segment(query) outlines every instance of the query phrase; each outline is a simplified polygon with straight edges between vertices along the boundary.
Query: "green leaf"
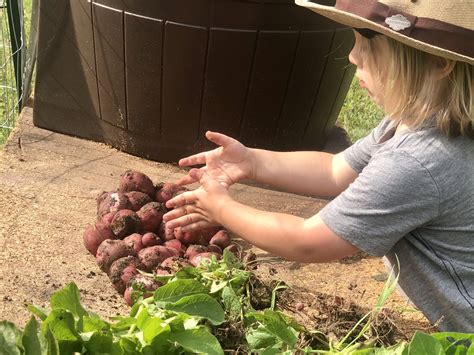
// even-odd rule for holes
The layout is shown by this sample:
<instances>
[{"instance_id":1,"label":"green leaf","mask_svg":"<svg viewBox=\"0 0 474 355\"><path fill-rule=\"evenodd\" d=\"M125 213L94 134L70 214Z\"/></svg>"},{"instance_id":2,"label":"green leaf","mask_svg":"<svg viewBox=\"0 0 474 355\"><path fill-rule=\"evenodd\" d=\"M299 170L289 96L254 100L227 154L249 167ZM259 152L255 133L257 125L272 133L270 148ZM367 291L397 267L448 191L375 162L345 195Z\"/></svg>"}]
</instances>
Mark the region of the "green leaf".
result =
<instances>
[{"instance_id":1,"label":"green leaf","mask_svg":"<svg viewBox=\"0 0 474 355\"><path fill-rule=\"evenodd\" d=\"M61 353L67 354L81 351L82 345L76 329L74 317L72 313L64 309L53 309L43 323L43 331L48 328L50 329L58 343Z\"/></svg>"},{"instance_id":2,"label":"green leaf","mask_svg":"<svg viewBox=\"0 0 474 355\"><path fill-rule=\"evenodd\" d=\"M474 351L474 334L463 333L453 332L443 332L439 333L434 333L430 335L442 343L443 348L448 355L456 355L467 354L468 349L472 348Z\"/></svg>"},{"instance_id":3,"label":"green leaf","mask_svg":"<svg viewBox=\"0 0 474 355\"><path fill-rule=\"evenodd\" d=\"M279 340L275 335L267 331L263 326L259 326L259 327L255 329L251 329L247 332L246 337L247 342L251 350L255 350L264 349L274 346Z\"/></svg>"},{"instance_id":4,"label":"green leaf","mask_svg":"<svg viewBox=\"0 0 474 355\"><path fill-rule=\"evenodd\" d=\"M116 320L117 322L113 324L111 324L111 329L114 331L126 330L136 323L136 319L132 317L113 317L112 319Z\"/></svg>"},{"instance_id":5,"label":"green leaf","mask_svg":"<svg viewBox=\"0 0 474 355\"><path fill-rule=\"evenodd\" d=\"M266 310L262 313L258 312L249 313L248 316L253 317L261 323L267 330L269 332L276 336L291 347L294 347L297 341L297 333L295 329L291 326L289 321L279 312L274 311L270 310Z\"/></svg>"},{"instance_id":6,"label":"green leaf","mask_svg":"<svg viewBox=\"0 0 474 355\"><path fill-rule=\"evenodd\" d=\"M237 296L233 288L228 286L226 286L222 291L221 295L225 310L228 312L230 317L233 318L238 318L241 314L242 310L242 306L240 298Z\"/></svg>"},{"instance_id":7,"label":"green leaf","mask_svg":"<svg viewBox=\"0 0 474 355\"><path fill-rule=\"evenodd\" d=\"M0 321L0 354L17 355L21 354L19 346L21 339L22 332L12 323L5 321Z\"/></svg>"},{"instance_id":8,"label":"green leaf","mask_svg":"<svg viewBox=\"0 0 474 355\"><path fill-rule=\"evenodd\" d=\"M231 252L229 250L225 249L223 252L222 260L229 270L238 269L243 269L242 264L238 258Z\"/></svg>"},{"instance_id":9,"label":"green leaf","mask_svg":"<svg viewBox=\"0 0 474 355\"><path fill-rule=\"evenodd\" d=\"M192 316L196 316L208 319L213 325L218 325L224 322L225 318L225 314L221 305L213 298L209 294L195 294L183 297L178 301L174 303L165 304L165 308L177 312L182 312Z\"/></svg>"},{"instance_id":10,"label":"green leaf","mask_svg":"<svg viewBox=\"0 0 474 355\"><path fill-rule=\"evenodd\" d=\"M42 331L44 332L48 347L47 352L48 355L60 355L60 350L58 342L55 337L50 328L48 327L44 327L46 328Z\"/></svg>"},{"instance_id":11,"label":"green leaf","mask_svg":"<svg viewBox=\"0 0 474 355\"><path fill-rule=\"evenodd\" d=\"M34 317L32 316L26 325L23 333L22 342L23 346L25 350L25 354L32 355L48 355L47 343L46 339L42 333L38 323Z\"/></svg>"},{"instance_id":12,"label":"green leaf","mask_svg":"<svg viewBox=\"0 0 474 355\"><path fill-rule=\"evenodd\" d=\"M420 354L441 355L446 354L440 341L429 335L419 331L415 333L415 334L408 347L408 354Z\"/></svg>"},{"instance_id":13,"label":"green leaf","mask_svg":"<svg viewBox=\"0 0 474 355\"><path fill-rule=\"evenodd\" d=\"M82 332L103 331L107 331L111 329L110 324L100 318L94 317L85 316L81 321L82 327L81 325Z\"/></svg>"},{"instance_id":14,"label":"green leaf","mask_svg":"<svg viewBox=\"0 0 474 355\"><path fill-rule=\"evenodd\" d=\"M163 319L151 315L146 308L141 309L137 315L137 326L143 333L143 339L146 344L151 344L154 338L160 335L161 333L170 331L170 327Z\"/></svg>"},{"instance_id":15,"label":"green leaf","mask_svg":"<svg viewBox=\"0 0 474 355\"><path fill-rule=\"evenodd\" d=\"M75 317L80 318L87 315L87 311L83 308L80 302L80 293L77 287L74 283L69 283L68 285L56 292L51 296L50 303L53 310L58 309L64 309L70 311Z\"/></svg>"},{"instance_id":16,"label":"green leaf","mask_svg":"<svg viewBox=\"0 0 474 355\"><path fill-rule=\"evenodd\" d=\"M49 311L41 307L34 305L29 304L27 307L29 311L33 314L37 316L43 321L45 320L49 313Z\"/></svg>"},{"instance_id":17,"label":"green leaf","mask_svg":"<svg viewBox=\"0 0 474 355\"><path fill-rule=\"evenodd\" d=\"M187 329L183 331L170 333L169 340L178 344L187 351L204 354L211 355L220 355L224 354L223 350L220 344L216 338L205 328L201 327L196 329Z\"/></svg>"},{"instance_id":18,"label":"green leaf","mask_svg":"<svg viewBox=\"0 0 474 355\"><path fill-rule=\"evenodd\" d=\"M107 330L98 330L92 332L82 333L80 334L83 344L87 349L90 353L95 354L104 353L110 353L113 346L113 336L111 332Z\"/></svg>"},{"instance_id":19,"label":"green leaf","mask_svg":"<svg viewBox=\"0 0 474 355\"><path fill-rule=\"evenodd\" d=\"M175 273L176 280L177 279L193 279L197 278L200 274L200 273L195 267L189 266L190 267L186 267L182 268Z\"/></svg>"},{"instance_id":20,"label":"green leaf","mask_svg":"<svg viewBox=\"0 0 474 355\"><path fill-rule=\"evenodd\" d=\"M182 298L182 297L202 293L208 293L208 289L196 280L192 279L178 279L180 280L173 281L157 289L154 294L154 298L156 302L165 303L170 303L175 302Z\"/></svg>"}]
</instances>

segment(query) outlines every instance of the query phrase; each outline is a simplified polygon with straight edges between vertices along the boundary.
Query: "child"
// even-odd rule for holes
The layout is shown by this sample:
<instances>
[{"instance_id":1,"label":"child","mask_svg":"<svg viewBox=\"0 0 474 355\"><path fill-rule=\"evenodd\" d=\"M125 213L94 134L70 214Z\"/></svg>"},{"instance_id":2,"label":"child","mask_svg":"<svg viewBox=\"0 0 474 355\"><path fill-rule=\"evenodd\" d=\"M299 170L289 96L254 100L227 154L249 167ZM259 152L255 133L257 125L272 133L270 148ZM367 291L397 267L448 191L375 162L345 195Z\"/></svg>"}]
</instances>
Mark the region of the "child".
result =
<instances>
[{"instance_id":1,"label":"child","mask_svg":"<svg viewBox=\"0 0 474 355\"><path fill-rule=\"evenodd\" d=\"M343 152L335 155L321 152L276 152L247 148L236 140L216 132L207 132L206 137L220 147L180 160L182 166L205 164L202 168L192 170L178 182L185 185L198 181L202 187L175 197L166 204L172 209L164 218L169 228L198 229L219 224L260 248L287 259L303 262L326 262L350 255L360 250L376 256L385 256L395 269L399 260L399 286L432 323L439 322L440 330L474 332L474 120L473 116L474 8L472 0L384 0L337 0L335 7L297 0L298 4L355 29L355 44L348 59L357 67L356 76L374 101L384 109L387 115L371 133ZM290 215L260 211L237 202L229 196L228 187L244 179L249 179L300 194L334 197L319 213L308 219Z\"/></svg>"}]
</instances>

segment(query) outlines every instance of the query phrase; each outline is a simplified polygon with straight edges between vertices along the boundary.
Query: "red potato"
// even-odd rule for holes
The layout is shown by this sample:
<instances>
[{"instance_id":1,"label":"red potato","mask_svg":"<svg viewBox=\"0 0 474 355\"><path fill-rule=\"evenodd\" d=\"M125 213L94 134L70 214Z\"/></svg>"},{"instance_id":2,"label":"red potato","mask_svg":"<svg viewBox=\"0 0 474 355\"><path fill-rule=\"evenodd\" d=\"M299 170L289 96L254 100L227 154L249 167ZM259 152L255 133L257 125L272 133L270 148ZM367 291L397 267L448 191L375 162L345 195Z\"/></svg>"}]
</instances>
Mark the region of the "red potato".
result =
<instances>
[{"instance_id":1,"label":"red potato","mask_svg":"<svg viewBox=\"0 0 474 355\"><path fill-rule=\"evenodd\" d=\"M176 228L175 231L175 236L182 244L187 245L198 244L202 245L206 245L208 244L206 240L203 236L200 231L186 232L182 232L180 228Z\"/></svg>"},{"instance_id":2,"label":"red potato","mask_svg":"<svg viewBox=\"0 0 474 355\"><path fill-rule=\"evenodd\" d=\"M133 277L129 281L124 293L124 298L126 302L131 307L141 295L144 298L151 297L154 291L160 287L162 283L150 277L142 274L138 274Z\"/></svg>"},{"instance_id":3,"label":"red potato","mask_svg":"<svg viewBox=\"0 0 474 355\"><path fill-rule=\"evenodd\" d=\"M186 249L179 240L175 239L165 241L164 246L176 249L179 253L180 256L184 256Z\"/></svg>"},{"instance_id":4,"label":"red potato","mask_svg":"<svg viewBox=\"0 0 474 355\"><path fill-rule=\"evenodd\" d=\"M191 245L186 249L185 256L186 257L189 259L193 258L196 255L206 252L208 252L208 248L205 246L201 245L197 244L199 245Z\"/></svg>"},{"instance_id":5,"label":"red potato","mask_svg":"<svg viewBox=\"0 0 474 355\"><path fill-rule=\"evenodd\" d=\"M133 250L138 254L139 251L144 248L144 246L142 242L142 235L138 233L134 233L124 238L123 241L128 245L132 246Z\"/></svg>"},{"instance_id":6,"label":"red potato","mask_svg":"<svg viewBox=\"0 0 474 355\"><path fill-rule=\"evenodd\" d=\"M161 238L155 233L151 232L148 232L144 234L142 238L142 243L145 248L157 245L159 245L163 244L163 242Z\"/></svg>"},{"instance_id":7,"label":"red potato","mask_svg":"<svg viewBox=\"0 0 474 355\"><path fill-rule=\"evenodd\" d=\"M217 260L220 260L221 259L221 255L213 252L205 252L193 256L189 261L193 267L198 267L204 259L211 259L213 255Z\"/></svg>"},{"instance_id":8,"label":"red potato","mask_svg":"<svg viewBox=\"0 0 474 355\"><path fill-rule=\"evenodd\" d=\"M113 232L118 239L122 239L134 233L140 232L142 229L142 224L140 219L137 214L133 211L128 209L118 211L115 215L111 223L111 228Z\"/></svg>"},{"instance_id":9,"label":"red potato","mask_svg":"<svg viewBox=\"0 0 474 355\"><path fill-rule=\"evenodd\" d=\"M163 241L171 240L176 238L175 235L174 230L166 227L166 224L163 220L160 225L158 230L158 234Z\"/></svg>"},{"instance_id":10,"label":"red potato","mask_svg":"<svg viewBox=\"0 0 474 355\"><path fill-rule=\"evenodd\" d=\"M142 249L138 254L140 260L144 267L144 271L150 272L154 269L159 265L160 265L162 261L169 257L175 256L179 256L179 252L175 249L163 246L157 245L159 246L154 246Z\"/></svg>"},{"instance_id":11,"label":"red potato","mask_svg":"<svg viewBox=\"0 0 474 355\"><path fill-rule=\"evenodd\" d=\"M118 259L123 257L130 256L136 256L136 254L132 247L128 245L122 240L113 240L107 239L102 242L99 246L97 250L96 256L96 260L101 270L108 273L113 262Z\"/></svg>"},{"instance_id":12,"label":"red potato","mask_svg":"<svg viewBox=\"0 0 474 355\"><path fill-rule=\"evenodd\" d=\"M155 188L151 179L146 175L140 172L132 170L126 170L121 176L119 187L119 191L123 193L134 191L139 191L144 193L148 195L152 198L154 198Z\"/></svg>"},{"instance_id":13,"label":"red potato","mask_svg":"<svg viewBox=\"0 0 474 355\"><path fill-rule=\"evenodd\" d=\"M162 222L162 216L166 213L166 209L162 203L158 202L150 202L142 207L137 213L142 225L144 232L158 232L160 226Z\"/></svg>"},{"instance_id":14,"label":"red potato","mask_svg":"<svg viewBox=\"0 0 474 355\"><path fill-rule=\"evenodd\" d=\"M98 231L94 225L88 225L85 230L84 234L83 235L83 241L84 245L89 252L93 255L95 256L97 252L99 246L104 240L108 239L110 239L105 237Z\"/></svg>"},{"instance_id":15,"label":"red potato","mask_svg":"<svg viewBox=\"0 0 474 355\"><path fill-rule=\"evenodd\" d=\"M219 246L214 244L211 244L207 246L209 252L214 252L218 254L222 255L223 251L222 250Z\"/></svg>"},{"instance_id":16,"label":"red potato","mask_svg":"<svg viewBox=\"0 0 474 355\"><path fill-rule=\"evenodd\" d=\"M181 191L183 192L187 190L187 188L170 182L162 182L158 184L157 184L155 188L155 194L154 199L158 202L165 203L176 195L176 193L180 192Z\"/></svg>"},{"instance_id":17,"label":"red potato","mask_svg":"<svg viewBox=\"0 0 474 355\"><path fill-rule=\"evenodd\" d=\"M165 276L170 275L170 272L168 270L162 269L159 265L154 271L153 273L158 276Z\"/></svg>"},{"instance_id":18,"label":"red potato","mask_svg":"<svg viewBox=\"0 0 474 355\"><path fill-rule=\"evenodd\" d=\"M116 259L111 265L109 273L109 277L115 289L121 294L123 294L128 283L132 278L139 273L139 269L143 268L138 258L133 256L129 256Z\"/></svg>"},{"instance_id":19,"label":"red potato","mask_svg":"<svg viewBox=\"0 0 474 355\"><path fill-rule=\"evenodd\" d=\"M209 245L209 242L214 235L220 230L223 228L220 226L216 226L218 227L211 227L204 229L201 230L201 233L203 237L207 242Z\"/></svg>"},{"instance_id":20,"label":"red potato","mask_svg":"<svg viewBox=\"0 0 474 355\"><path fill-rule=\"evenodd\" d=\"M235 256L240 257L241 250L240 249L238 245L234 244L231 244L223 250L227 250L233 253Z\"/></svg>"},{"instance_id":21,"label":"red potato","mask_svg":"<svg viewBox=\"0 0 474 355\"><path fill-rule=\"evenodd\" d=\"M130 207L128 208L136 212L137 211L142 207L148 203L152 201L151 197L145 193L144 193L140 191L129 191L131 192L126 192L125 195L128 198Z\"/></svg>"},{"instance_id":22,"label":"red potato","mask_svg":"<svg viewBox=\"0 0 474 355\"><path fill-rule=\"evenodd\" d=\"M225 230L220 230L210 239L209 243L212 244L216 245L223 249L227 247L231 244L231 239L227 231Z\"/></svg>"},{"instance_id":23,"label":"red potato","mask_svg":"<svg viewBox=\"0 0 474 355\"><path fill-rule=\"evenodd\" d=\"M111 212L106 214L100 219L100 220L95 223L95 227L104 238L105 239L115 239L115 236L111 228L111 223L116 213L117 212Z\"/></svg>"},{"instance_id":24,"label":"red potato","mask_svg":"<svg viewBox=\"0 0 474 355\"><path fill-rule=\"evenodd\" d=\"M128 198L123 193L116 191L110 192L104 192L97 197L97 216L99 220L105 215L112 212L113 213L123 209L130 209L130 204Z\"/></svg>"},{"instance_id":25,"label":"red potato","mask_svg":"<svg viewBox=\"0 0 474 355\"><path fill-rule=\"evenodd\" d=\"M159 268L162 269L167 270L171 273L175 273L181 269L188 266L192 265L185 259L181 257L175 256L166 259L160 264Z\"/></svg>"}]
</instances>

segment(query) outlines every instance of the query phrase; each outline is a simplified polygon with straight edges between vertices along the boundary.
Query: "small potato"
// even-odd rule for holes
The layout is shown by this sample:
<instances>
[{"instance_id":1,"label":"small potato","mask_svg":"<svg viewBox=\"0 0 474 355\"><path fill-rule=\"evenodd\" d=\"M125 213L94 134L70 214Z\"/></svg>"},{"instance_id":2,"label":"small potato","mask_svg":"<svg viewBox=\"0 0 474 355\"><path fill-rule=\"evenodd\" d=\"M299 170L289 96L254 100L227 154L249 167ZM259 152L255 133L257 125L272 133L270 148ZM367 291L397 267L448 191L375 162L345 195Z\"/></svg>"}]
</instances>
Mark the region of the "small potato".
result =
<instances>
[{"instance_id":1,"label":"small potato","mask_svg":"<svg viewBox=\"0 0 474 355\"><path fill-rule=\"evenodd\" d=\"M138 254L139 251L144 248L144 246L142 242L142 235L138 233L134 233L124 238L123 241L128 245L132 246L133 250Z\"/></svg>"},{"instance_id":2,"label":"small potato","mask_svg":"<svg viewBox=\"0 0 474 355\"><path fill-rule=\"evenodd\" d=\"M155 188L155 201L165 203L176 195L177 192L182 191L186 191L187 189L174 183L168 182L164 182L157 184Z\"/></svg>"},{"instance_id":3,"label":"small potato","mask_svg":"<svg viewBox=\"0 0 474 355\"><path fill-rule=\"evenodd\" d=\"M163 220L160 225L158 230L158 234L163 241L171 240L176 238L175 235L174 230L166 227L166 224Z\"/></svg>"},{"instance_id":4,"label":"small potato","mask_svg":"<svg viewBox=\"0 0 474 355\"><path fill-rule=\"evenodd\" d=\"M163 204L159 202L150 202L142 207L137 213L142 225L144 232L151 232L158 233L162 220L163 215L167 212Z\"/></svg>"},{"instance_id":5,"label":"small potato","mask_svg":"<svg viewBox=\"0 0 474 355\"><path fill-rule=\"evenodd\" d=\"M128 198L130 207L128 208L136 212L137 211L142 207L153 200L151 198L148 194L146 194L140 191L132 191L124 193L126 194L124 195Z\"/></svg>"},{"instance_id":6,"label":"small potato","mask_svg":"<svg viewBox=\"0 0 474 355\"><path fill-rule=\"evenodd\" d=\"M233 253L235 256L240 257L241 252L240 247L236 244L231 244L223 250L227 250Z\"/></svg>"},{"instance_id":7,"label":"small potato","mask_svg":"<svg viewBox=\"0 0 474 355\"><path fill-rule=\"evenodd\" d=\"M155 188L151 179L146 175L140 172L132 170L126 170L121 176L119 187L119 191L123 193L134 191L139 191L144 193L148 195L152 198L154 197Z\"/></svg>"},{"instance_id":8,"label":"small potato","mask_svg":"<svg viewBox=\"0 0 474 355\"><path fill-rule=\"evenodd\" d=\"M151 232L148 232L144 234L142 238L142 243L144 247L149 247L163 244L163 242L161 238L155 233Z\"/></svg>"},{"instance_id":9,"label":"small potato","mask_svg":"<svg viewBox=\"0 0 474 355\"><path fill-rule=\"evenodd\" d=\"M221 259L221 255L216 253L210 252L206 252L202 253L195 255L189 260L192 266L197 267L199 266L204 259L211 259L213 255L214 256L215 256L217 260L220 260Z\"/></svg>"},{"instance_id":10,"label":"small potato","mask_svg":"<svg viewBox=\"0 0 474 355\"><path fill-rule=\"evenodd\" d=\"M164 246L176 249L179 253L180 256L184 256L186 249L179 240L175 239L165 241Z\"/></svg>"},{"instance_id":11,"label":"small potato","mask_svg":"<svg viewBox=\"0 0 474 355\"><path fill-rule=\"evenodd\" d=\"M130 256L136 256L136 254L132 247L128 245L122 240L113 240L107 239L102 242L99 246L97 250L96 256L96 260L101 270L108 273L113 262L118 259L123 257Z\"/></svg>"},{"instance_id":12,"label":"small potato","mask_svg":"<svg viewBox=\"0 0 474 355\"><path fill-rule=\"evenodd\" d=\"M113 218L111 225L111 229L114 234L118 239L122 239L134 233L140 232L142 229L142 225L140 220L137 214L133 211L128 209L124 209L117 212Z\"/></svg>"},{"instance_id":13,"label":"small potato","mask_svg":"<svg viewBox=\"0 0 474 355\"><path fill-rule=\"evenodd\" d=\"M127 285L126 289L124 293L124 298L126 302L131 307L141 295L144 298L151 297L154 291L160 287L162 283L148 276L142 274L138 274L131 278Z\"/></svg>"},{"instance_id":14,"label":"small potato","mask_svg":"<svg viewBox=\"0 0 474 355\"><path fill-rule=\"evenodd\" d=\"M165 276L170 275L170 272L168 270L160 268L162 267L160 266L158 266L154 271L153 273L156 275L161 276Z\"/></svg>"},{"instance_id":15,"label":"small potato","mask_svg":"<svg viewBox=\"0 0 474 355\"><path fill-rule=\"evenodd\" d=\"M97 218L100 219L105 215L109 213L114 213L120 210L125 209L130 209L130 204L128 198L123 193L116 191L110 192L105 192L98 196L96 200L97 200Z\"/></svg>"},{"instance_id":16,"label":"small potato","mask_svg":"<svg viewBox=\"0 0 474 355\"><path fill-rule=\"evenodd\" d=\"M97 252L97 250L99 246L104 240L108 239L112 239L113 238L108 238L103 235L98 231L94 225L90 225L88 226L87 226L83 235L83 241L84 245L89 252L93 255L95 256Z\"/></svg>"},{"instance_id":17,"label":"small potato","mask_svg":"<svg viewBox=\"0 0 474 355\"><path fill-rule=\"evenodd\" d=\"M182 244L187 245L198 244L205 245L209 244L207 242L200 232L201 231L191 232L183 232L179 230L181 229L177 227L178 233L175 228L175 233L176 239L178 239Z\"/></svg>"},{"instance_id":18,"label":"small potato","mask_svg":"<svg viewBox=\"0 0 474 355\"><path fill-rule=\"evenodd\" d=\"M223 252L221 248L218 246L214 244L211 244L207 246L209 252L214 252L218 254L222 255Z\"/></svg>"},{"instance_id":19,"label":"small potato","mask_svg":"<svg viewBox=\"0 0 474 355\"><path fill-rule=\"evenodd\" d=\"M132 277L133 277L139 273L139 269L143 268L138 258L133 256L128 256L126 257L120 258L114 261L111 265L109 273L109 277L114 287L120 294L124 293L126 286Z\"/></svg>"},{"instance_id":20,"label":"small potato","mask_svg":"<svg viewBox=\"0 0 474 355\"><path fill-rule=\"evenodd\" d=\"M191 264L185 259L177 256L173 256L166 259L160 264L159 268L162 269L167 270L171 273L175 273L184 267L191 266Z\"/></svg>"},{"instance_id":21,"label":"small potato","mask_svg":"<svg viewBox=\"0 0 474 355\"><path fill-rule=\"evenodd\" d=\"M208 252L208 248L205 246L197 244L198 245L192 245L188 246L185 253L185 257L189 259L193 258L195 255L200 254L206 252Z\"/></svg>"},{"instance_id":22,"label":"small potato","mask_svg":"<svg viewBox=\"0 0 474 355\"><path fill-rule=\"evenodd\" d=\"M150 272L154 269L159 265L160 265L162 261L169 257L175 256L179 256L179 252L175 249L159 245L158 246L154 246L142 249L138 254L139 259L144 266L144 271Z\"/></svg>"},{"instance_id":23,"label":"small potato","mask_svg":"<svg viewBox=\"0 0 474 355\"><path fill-rule=\"evenodd\" d=\"M221 249L225 249L227 247L231 244L231 239L227 231L225 230L220 230L210 239L209 243L212 244L219 246Z\"/></svg>"}]
</instances>

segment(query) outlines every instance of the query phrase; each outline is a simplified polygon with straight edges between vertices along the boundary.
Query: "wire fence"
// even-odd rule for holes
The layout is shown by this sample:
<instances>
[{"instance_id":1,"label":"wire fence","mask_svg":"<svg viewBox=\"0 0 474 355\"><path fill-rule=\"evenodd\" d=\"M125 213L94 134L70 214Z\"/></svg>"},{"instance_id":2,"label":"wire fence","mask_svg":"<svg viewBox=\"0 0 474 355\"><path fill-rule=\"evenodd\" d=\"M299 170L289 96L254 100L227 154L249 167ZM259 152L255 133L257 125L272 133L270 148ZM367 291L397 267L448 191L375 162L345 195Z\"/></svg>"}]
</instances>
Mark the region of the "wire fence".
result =
<instances>
[{"instance_id":1,"label":"wire fence","mask_svg":"<svg viewBox=\"0 0 474 355\"><path fill-rule=\"evenodd\" d=\"M15 124L17 118L22 108L26 103L30 95L33 79L34 65L36 57L38 0L0 0L0 146L4 143Z\"/></svg>"}]
</instances>

